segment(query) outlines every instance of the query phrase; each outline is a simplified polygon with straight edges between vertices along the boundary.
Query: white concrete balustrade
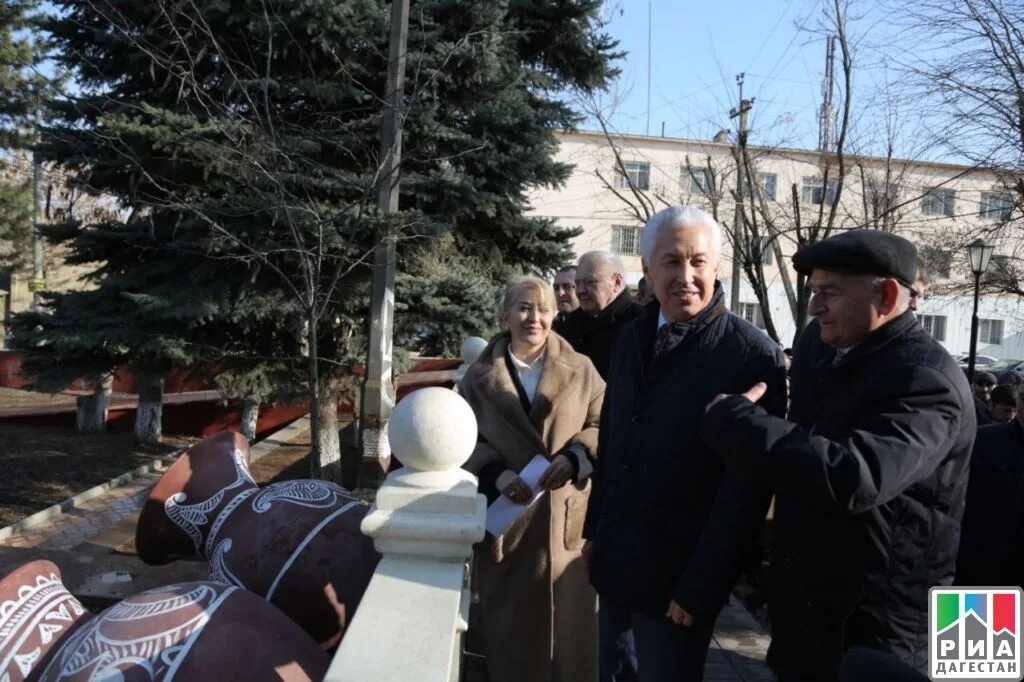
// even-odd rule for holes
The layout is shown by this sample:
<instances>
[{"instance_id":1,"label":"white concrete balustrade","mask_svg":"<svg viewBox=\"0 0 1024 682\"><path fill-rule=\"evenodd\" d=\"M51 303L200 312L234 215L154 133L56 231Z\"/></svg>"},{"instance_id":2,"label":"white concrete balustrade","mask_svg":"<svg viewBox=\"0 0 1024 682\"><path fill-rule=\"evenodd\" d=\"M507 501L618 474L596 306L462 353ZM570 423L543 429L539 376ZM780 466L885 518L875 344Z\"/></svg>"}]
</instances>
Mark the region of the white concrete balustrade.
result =
<instances>
[{"instance_id":1,"label":"white concrete balustrade","mask_svg":"<svg viewBox=\"0 0 1024 682\"><path fill-rule=\"evenodd\" d=\"M371 536L383 556L325 678L329 682L454 682L459 676L462 634L467 630L469 599L469 564L473 544L484 538L486 500L477 491L477 478L460 468L472 452L477 436L476 418L468 404L451 389L427 388L413 392L396 406L388 423L388 435L394 454L406 466L388 475L377 495L375 507L362 523L362 531Z\"/></svg>"},{"instance_id":2,"label":"white concrete balustrade","mask_svg":"<svg viewBox=\"0 0 1024 682\"><path fill-rule=\"evenodd\" d=\"M486 340L477 336L473 336L468 338L460 345L460 355L463 362L457 369L455 375L454 380L457 386L464 376L469 366L473 364L483 351L487 344Z\"/></svg>"}]
</instances>

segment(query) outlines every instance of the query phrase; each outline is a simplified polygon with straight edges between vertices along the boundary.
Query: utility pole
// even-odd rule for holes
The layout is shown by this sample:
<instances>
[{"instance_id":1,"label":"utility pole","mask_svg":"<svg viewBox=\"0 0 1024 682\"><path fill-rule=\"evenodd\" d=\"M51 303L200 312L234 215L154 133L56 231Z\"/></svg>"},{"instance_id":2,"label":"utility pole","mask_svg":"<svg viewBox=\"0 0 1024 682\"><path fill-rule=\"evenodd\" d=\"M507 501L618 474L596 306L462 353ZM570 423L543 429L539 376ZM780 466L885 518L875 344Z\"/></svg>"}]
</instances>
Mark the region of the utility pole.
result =
<instances>
[{"instance_id":1,"label":"utility pole","mask_svg":"<svg viewBox=\"0 0 1024 682\"><path fill-rule=\"evenodd\" d=\"M388 468L391 454L387 436L387 423L395 402L392 372L392 336L393 328L396 249L395 235L388 233L375 248L370 311L370 342L362 404L361 435L362 456L359 475L361 487L378 488ZM377 193L377 203L383 214L397 214L399 207L399 188L402 139L402 104L404 87L409 8L409 0L392 0L392 6L387 89L381 127L381 170Z\"/></svg>"},{"instance_id":2,"label":"utility pole","mask_svg":"<svg viewBox=\"0 0 1024 682\"><path fill-rule=\"evenodd\" d=\"M730 309L734 312L739 313L740 297L740 280L742 272L740 254L742 248L746 246L744 228L741 218L741 209L743 198L743 176L744 172L743 161L747 142L748 130L748 114L754 102L753 98L748 100L743 98L743 89L745 73L741 73L736 76L739 92L739 107L730 110L730 119L738 119L738 136L739 154L737 154L737 186L733 225L733 245L730 302Z\"/></svg>"},{"instance_id":3,"label":"utility pole","mask_svg":"<svg viewBox=\"0 0 1024 682\"><path fill-rule=\"evenodd\" d=\"M39 226L43 218L42 203L42 168L40 156L38 151L33 151L33 273L29 288L33 295L33 309L40 312L42 305L42 293L45 289L45 274L43 238ZM38 108L36 112L37 121L41 120Z\"/></svg>"},{"instance_id":4,"label":"utility pole","mask_svg":"<svg viewBox=\"0 0 1024 682\"><path fill-rule=\"evenodd\" d=\"M647 102L646 125L646 135L650 136L651 88L652 60L652 4L649 0L648 5L648 37L647 82Z\"/></svg>"},{"instance_id":5,"label":"utility pole","mask_svg":"<svg viewBox=\"0 0 1024 682\"><path fill-rule=\"evenodd\" d=\"M828 36L826 48L826 68L822 86L823 101L819 113L819 137L818 150L822 152L830 152L834 146L833 135L834 114L833 101L833 95L835 78L834 69L836 36Z\"/></svg>"}]
</instances>

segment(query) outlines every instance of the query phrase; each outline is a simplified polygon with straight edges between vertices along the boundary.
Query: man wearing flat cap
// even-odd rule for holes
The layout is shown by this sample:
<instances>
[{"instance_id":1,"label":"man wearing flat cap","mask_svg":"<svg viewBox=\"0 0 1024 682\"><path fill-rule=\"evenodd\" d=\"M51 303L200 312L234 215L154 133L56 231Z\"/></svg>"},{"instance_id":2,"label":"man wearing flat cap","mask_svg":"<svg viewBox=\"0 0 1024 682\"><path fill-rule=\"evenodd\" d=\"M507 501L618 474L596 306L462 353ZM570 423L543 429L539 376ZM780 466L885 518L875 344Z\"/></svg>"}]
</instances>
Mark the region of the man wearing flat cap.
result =
<instances>
[{"instance_id":1,"label":"man wearing flat cap","mask_svg":"<svg viewBox=\"0 0 1024 682\"><path fill-rule=\"evenodd\" d=\"M918 324L908 304L918 261L915 245L900 237L874 230L852 230L801 249L793 258L795 269L809 276L809 314L815 318L797 341L791 373L791 408L788 420L769 415L757 403L764 390L760 383L743 394L718 396L707 408L700 435L725 461L727 468L755 471L775 489L774 593L769 602L773 636L768 661L781 680L836 680L843 652L855 646L883 650L922 672L927 670L928 594L929 587L952 584L972 446L976 429L973 399L966 378L948 353Z\"/></svg>"}]
</instances>

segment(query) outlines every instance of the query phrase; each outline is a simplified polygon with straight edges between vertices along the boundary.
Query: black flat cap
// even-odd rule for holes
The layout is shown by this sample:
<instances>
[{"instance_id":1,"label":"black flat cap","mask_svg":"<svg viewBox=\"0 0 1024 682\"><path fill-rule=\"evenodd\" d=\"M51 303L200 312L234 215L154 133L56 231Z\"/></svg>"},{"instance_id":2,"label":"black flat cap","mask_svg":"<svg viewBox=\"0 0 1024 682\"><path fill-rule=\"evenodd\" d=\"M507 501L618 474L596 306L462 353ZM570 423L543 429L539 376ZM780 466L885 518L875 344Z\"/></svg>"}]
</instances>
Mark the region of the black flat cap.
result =
<instances>
[{"instance_id":1,"label":"black flat cap","mask_svg":"<svg viewBox=\"0 0 1024 682\"><path fill-rule=\"evenodd\" d=\"M915 245L906 239L887 232L869 229L858 229L844 232L801 248L792 258L795 270L808 276L814 268L838 273L875 275L894 278L911 287L916 279L918 253Z\"/></svg>"}]
</instances>

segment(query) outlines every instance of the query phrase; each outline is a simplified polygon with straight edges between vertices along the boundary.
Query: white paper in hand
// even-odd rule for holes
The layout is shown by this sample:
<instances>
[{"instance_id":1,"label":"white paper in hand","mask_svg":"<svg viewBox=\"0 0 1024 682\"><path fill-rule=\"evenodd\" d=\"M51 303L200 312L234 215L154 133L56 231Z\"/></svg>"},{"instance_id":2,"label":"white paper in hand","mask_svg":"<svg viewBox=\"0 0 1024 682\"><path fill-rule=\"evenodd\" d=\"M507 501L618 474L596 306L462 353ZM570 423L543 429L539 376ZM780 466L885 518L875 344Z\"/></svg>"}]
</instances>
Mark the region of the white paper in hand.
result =
<instances>
[{"instance_id":1,"label":"white paper in hand","mask_svg":"<svg viewBox=\"0 0 1024 682\"><path fill-rule=\"evenodd\" d=\"M533 495L527 503L522 504L514 502L504 495L499 495L498 499L488 507L486 522L486 530L496 537L502 535L512 523L517 518L545 492L538 484L539 479L551 462L542 455L536 455L518 475L532 489Z\"/></svg>"}]
</instances>

